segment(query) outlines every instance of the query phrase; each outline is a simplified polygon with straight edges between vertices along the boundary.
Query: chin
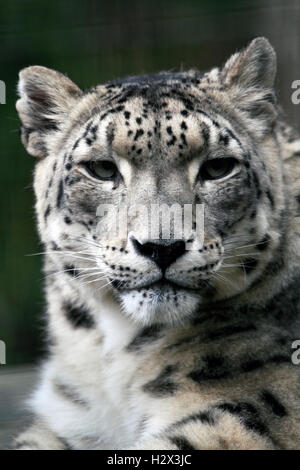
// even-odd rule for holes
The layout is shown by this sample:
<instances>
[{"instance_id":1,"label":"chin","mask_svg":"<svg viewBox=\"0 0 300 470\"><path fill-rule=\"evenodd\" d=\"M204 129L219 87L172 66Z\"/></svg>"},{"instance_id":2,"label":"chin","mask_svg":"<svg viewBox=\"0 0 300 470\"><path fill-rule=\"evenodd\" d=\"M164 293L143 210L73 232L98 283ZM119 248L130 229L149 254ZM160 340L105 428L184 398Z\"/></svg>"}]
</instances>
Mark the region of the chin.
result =
<instances>
[{"instance_id":1,"label":"chin","mask_svg":"<svg viewBox=\"0 0 300 470\"><path fill-rule=\"evenodd\" d=\"M141 324L145 326L155 323L176 324L184 324L187 320L195 315L199 306L202 302L201 296L199 292L177 287L166 285L154 285L144 289L123 291L119 296L123 310L134 322Z\"/></svg>"}]
</instances>

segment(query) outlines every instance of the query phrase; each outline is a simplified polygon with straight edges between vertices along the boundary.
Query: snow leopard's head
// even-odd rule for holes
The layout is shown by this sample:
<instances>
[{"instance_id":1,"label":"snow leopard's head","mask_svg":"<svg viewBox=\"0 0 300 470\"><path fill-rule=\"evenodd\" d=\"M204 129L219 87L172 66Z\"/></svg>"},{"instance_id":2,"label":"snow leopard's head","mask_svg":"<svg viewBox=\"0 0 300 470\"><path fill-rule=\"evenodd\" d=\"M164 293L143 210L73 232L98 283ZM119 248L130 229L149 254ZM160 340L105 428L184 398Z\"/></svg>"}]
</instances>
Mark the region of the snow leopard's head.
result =
<instances>
[{"instance_id":1,"label":"snow leopard's head","mask_svg":"<svg viewBox=\"0 0 300 470\"><path fill-rule=\"evenodd\" d=\"M258 37L243 51L232 56L221 69L216 68L203 75L196 71L139 76L116 80L83 92L63 74L38 66L28 67L20 72L18 111L22 122L22 141L28 152L36 157L35 185L39 231L47 252L51 270L95 296L110 292L115 295L126 313L141 322L182 320L196 312L202 305L236 295L258 281L272 262L274 249L279 245L283 211L285 207L282 168L274 131L276 109L273 88L276 69L275 53L266 39ZM171 221L168 225L168 211L171 207Z\"/></svg>"}]
</instances>

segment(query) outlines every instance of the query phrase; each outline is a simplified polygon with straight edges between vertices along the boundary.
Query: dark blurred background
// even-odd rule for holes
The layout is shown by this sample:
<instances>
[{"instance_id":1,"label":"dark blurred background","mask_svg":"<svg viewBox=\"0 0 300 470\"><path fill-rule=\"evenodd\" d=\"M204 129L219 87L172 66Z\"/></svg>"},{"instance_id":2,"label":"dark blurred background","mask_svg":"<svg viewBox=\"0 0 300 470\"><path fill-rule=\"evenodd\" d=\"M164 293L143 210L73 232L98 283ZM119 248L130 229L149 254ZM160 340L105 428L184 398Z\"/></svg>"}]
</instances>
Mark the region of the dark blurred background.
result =
<instances>
[{"instance_id":1,"label":"dark blurred background","mask_svg":"<svg viewBox=\"0 0 300 470\"><path fill-rule=\"evenodd\" d=\"M0 283L0 338L7 344L7 365L13 365L30 363L40 356L44 306L42 290L41 256L28 256L41 250L37 239L33 209L34 201L31 185L34 159L27 155L20 142L18 132L19 123L15 110L17 72L25 66L37 64L51 67L67 74L83 88L123 75L145 73L164 69L197 67L204 70L224 62L231 53L244 46L255 36L264 35L271 41L278 54L278 88L279 96L291 121L295 124L299 123L300 107L291 103L291 83L300 77L299 35L300 31L300 2L295 0L150 0L66 0L52 1L14 0L0 2L0 36L1 40L0 77L7 85L6 104L0 105L0 136L1 172L0 198L1 218L0 248L1 258Z\"/></svg>"}]
</instances>

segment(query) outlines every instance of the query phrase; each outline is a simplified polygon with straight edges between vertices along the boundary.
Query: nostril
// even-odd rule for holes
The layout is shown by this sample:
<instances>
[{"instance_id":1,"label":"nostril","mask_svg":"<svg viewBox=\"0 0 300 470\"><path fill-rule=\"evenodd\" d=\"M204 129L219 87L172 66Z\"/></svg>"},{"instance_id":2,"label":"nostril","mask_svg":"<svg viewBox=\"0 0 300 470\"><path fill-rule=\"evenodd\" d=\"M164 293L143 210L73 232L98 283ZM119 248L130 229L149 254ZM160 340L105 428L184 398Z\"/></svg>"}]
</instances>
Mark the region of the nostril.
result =
<instances>
[{"instance_id":1,"label":"nostril","mask_svg":"<svg viewBox=\"0 0 300 470\"><path fill-rule=\"evenodd\" d=\"M136 251L140 254L147 257L151 258L155 257L155 249L153 249L153 245L155 244L149 243L140 243L139 241L134 238L131 239L131 240Z\"/></svg>"},{"instance_id":2,"label":"nostril","mask_svg":"<svg viewBox=\"0 0 300 470\"><path fill-rule=\"evenodd\" d=\"M142 244L132 237L132 242L137 252L143 256L148 258L154 261L160 268L164 270L178 258L184 254L185 250L185 241L179 241L168 243L159 243L147 242Z\"/></svg>"},{"instance_id":3,"label":"nostril","mask_svg":"<svg viewBox=\"0 0 300 470\"><path fill-rule=\"evenodd\" d=\"M166 248L167 255L174 259L174 260L184 254L185 250L185 242L181 241L177 241L168 246Z\"/></svg>"}]
</instances>

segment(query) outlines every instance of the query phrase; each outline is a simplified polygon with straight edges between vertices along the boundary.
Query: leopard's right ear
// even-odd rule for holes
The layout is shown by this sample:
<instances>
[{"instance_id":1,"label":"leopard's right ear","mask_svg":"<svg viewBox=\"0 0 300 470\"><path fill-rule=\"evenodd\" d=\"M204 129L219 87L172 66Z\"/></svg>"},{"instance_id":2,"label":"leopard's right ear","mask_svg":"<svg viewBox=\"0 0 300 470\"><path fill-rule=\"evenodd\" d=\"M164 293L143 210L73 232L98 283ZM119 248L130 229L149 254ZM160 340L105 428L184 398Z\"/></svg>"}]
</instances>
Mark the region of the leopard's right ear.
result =
<instances>
[{"instance_id":1,"label":"leopard's right ear","mask_svg":"<svg viewBox=\"0 0 300 470\"><path fill-rule=\"evenodd\" d=\"M21 140L28 153L39 158L46 156L48 152L47 139L62 128L66 118L71 109L76 103L81 96L82 92L71 80L64 75L48 68L39 66L32 66L22 70L19 75L18 92L20 98L15 105L22 123L21 130Z\"/></svg>"}]
</instances>

